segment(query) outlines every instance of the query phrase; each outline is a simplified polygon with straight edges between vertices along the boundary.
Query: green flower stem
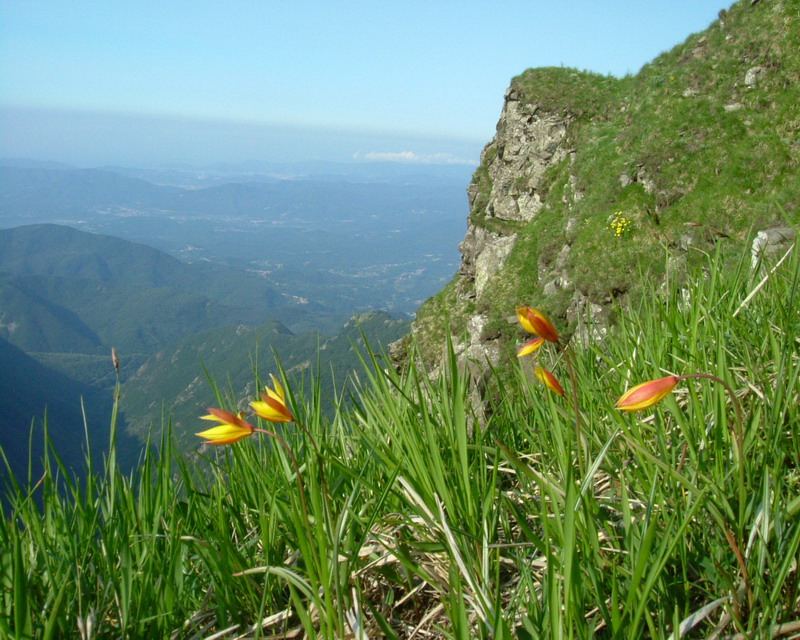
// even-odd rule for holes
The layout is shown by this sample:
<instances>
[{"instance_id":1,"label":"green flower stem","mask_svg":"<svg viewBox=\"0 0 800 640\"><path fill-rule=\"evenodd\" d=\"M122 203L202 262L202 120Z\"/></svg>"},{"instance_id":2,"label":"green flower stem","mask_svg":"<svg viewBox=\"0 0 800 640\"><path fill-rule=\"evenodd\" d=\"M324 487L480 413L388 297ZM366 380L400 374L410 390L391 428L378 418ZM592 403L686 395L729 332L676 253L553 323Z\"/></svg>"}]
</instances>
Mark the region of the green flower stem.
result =
<instances>
[{"instance_id":1,"label":"green flower stem","mask_svg":"<svg viewBox=\"0 0 800 640\"><path fill-rule=\"evenodd\" d=\"M572 389L572 397L573 409L575 416L575 422L579 468L583 474L583 454L585 454L588 464L589 450L588 442L585 440L583 428L578 396L578 389L577 376L573 361L574 353L568 343L566 344L559 341L558 345L563 354L569 370Z\"/></svg>"},{"instance_id":2,"label":"green flower stem","mask_svg":"<svg viewBox=\"0 0 800 640\"><path fill-rule=\"evenodd\" d=\"M324 469L322 456L315 439L308 428L302 423L296 421L293 423L301 428L308 437L315 451L317 457L324 493L327 499L330 497L328 486Z\"/></svg>"},{"instance_id":3,"label":"green flower stem","mask_svg":"<svg viewBox=\"0 0 800 640\"><path fill-rule=\"evenodd\" d=\"M730 397L735 411L735 419L731 431L737 446L737 454L739 459L740 467L742 467L744 455L744 435L742 413L741 407L739 401L730 385L722 379L712 374L698 372L696 373L677 376L679 380L683 380L695 378L702 378L711 380L721 385L726 391Z\"/></svg>"},{"instance_id":4,"label":"green flower stem","mask_svg":"<svg viewBox=\"0 0 800 640\"><path fill-rule=\"evenodd\" d=\"M679 376L679 380L695 379L708 379L721 385L726 391L730 397L734 408L734 418L730 429L736 446L738 462L737 475L739 498L739 535L742 536L742 529L745 517L746 491L744 449L744 432L741 406L731 386L721 378L712 374L698 372ZM736 544L732 543L731 545L739 560L744 580L749 592L751 591L748 574L742 557ZM726 532L730 543L732 537Z\"/></svg>"},{"instance_id":5,"label":"green flower stem","mask_svg":"<svg viewBox=\"0 0 800 640\"><path fill-rule=\"evenodd\" d=\"M305 495L305 486L303 482L299 465L297 460L288 444L283 438L274 432L256 427L253 432L261 433L276 440L284 449L287 453L295 470L297 479L303 513L306 522L310 522L308 510Z\"/></svg>"}]
</instances>

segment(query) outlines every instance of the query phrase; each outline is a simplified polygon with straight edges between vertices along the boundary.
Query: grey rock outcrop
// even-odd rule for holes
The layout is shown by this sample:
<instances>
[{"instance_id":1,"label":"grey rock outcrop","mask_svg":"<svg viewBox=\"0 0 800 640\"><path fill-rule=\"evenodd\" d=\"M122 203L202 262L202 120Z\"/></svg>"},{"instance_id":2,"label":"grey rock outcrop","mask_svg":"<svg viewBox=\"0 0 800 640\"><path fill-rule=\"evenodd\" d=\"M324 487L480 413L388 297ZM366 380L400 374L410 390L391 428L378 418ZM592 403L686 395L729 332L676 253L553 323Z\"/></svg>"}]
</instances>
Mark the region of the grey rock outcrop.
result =
<instances>
[{"instance_id":1,"label":"grey rock outcrop","mask_svg":"<svg viewBox=\"0 0 800 640\"><path fill-rule=\"evenodd\" d=\"M459 246L462 256L462 261L459 270L460 275L474 282L474 294L477 298L482 295L488 282L501 268L511 252L516 241L516 234L507 235L490 231L482 227L469 224L465 238Z\"/></svg>"},{"instance_id":2,"label":"grey rock outcrop","mask_svg":"<svg viewBox=\"0 0 800 640\"><path fill-rule=\"evenodd\" d=\"M759 80L767 71L766 67L760 66L754 66L747 70L745 75L744 82L747 87L752 89L757 87Z\"/></svg>"},{"instance_id":3,"label":"grey rock outcrop","mask_svg":"<svg viewBox=\"0 0 800 640\"><path fill-rule=\"evenodd\" d=\"M491 287L493 279L502 271L518 240L517 229L535 217L543 207L542 187L545 174L549 168L575 156L573 150L567 144L571 116L547 112L535 103L523 100L513 86L506 92L504 105L493 140L483 149L481 166L468 190L470 213L466 235L459 247L462 257L455 284L460 300L479 304ZM490 366L498 365L502 351L499 338L486 328L490 317L475 311L453 337L453 347L459 359L459 367L468 372L477 390L473 395L473 408L479 418L483 413L481 390ZM572 286L563 265L570 250L568 244L548 272L555 286L562 288ZM564 197L567 204L580 200L583 194L573 180L569 180ZM419 328L415 322L411 333L416 333ZM432 373L437 374L440 367L434 366ZM511 317L508 321L516 323L516 317Z\"/></svg>"},{"instance_id":4,"label":"grey rock outcrop","mask_svg":"<svg viewBox=\"0 0 800 640\"><path fill-rule=\"evenodd\" d=\"M795 240L795 233L790 227L779 227L760 231L756 236L753 242L751 250L751 265L753 269L776 261L788 250Z\"/></svg>"},{"instance_id":5,"label":"grey rock outcrop","mask_svg":"<svg viewBox=\"0 0 800 640\"><path fill-rule=\"evenodd\" d=\"M523 102L515 89L511 88L506 92L504 108L498 124L494 140L485 148L482 160L487 169L492 185L492 196L486 208L487 216L509 221L528 221L541 210L543 203L538 190L545 172L551 166L566 158L569 152L564 145L569 121L562 116L543 112L534 104Z\"/></svg>"},{"instance_id":6,"label":"grey rock outcrop","mask_svg":"<svg viewBox=\"0 0 800 640\"><path fill-rule=\"evenodd\" d=\"M510 223L524 223L532 219L542 208L541 187L546 171L569 157L571 152L566 143L570 119L566 116L543 111L534 103L522 101L513 86L506 92L504 106L493 140L484 149L481 160L486 170L491 188L484 205L478 202L478 186L475 181L469 190L471 210L467 233L460 247L462 259L458 274L460 289L479 301L491 284L492 278L502 270L517 241L513 226L488 228L493 220ZM471 370L474 374L498 363L500 350L496 340L485 334L486 317L475 315L467 323L465 340L457 345L459 357L473 363ZM581 194L574 188L573 198L577 200Z\"/></svg>"}]
</instances>

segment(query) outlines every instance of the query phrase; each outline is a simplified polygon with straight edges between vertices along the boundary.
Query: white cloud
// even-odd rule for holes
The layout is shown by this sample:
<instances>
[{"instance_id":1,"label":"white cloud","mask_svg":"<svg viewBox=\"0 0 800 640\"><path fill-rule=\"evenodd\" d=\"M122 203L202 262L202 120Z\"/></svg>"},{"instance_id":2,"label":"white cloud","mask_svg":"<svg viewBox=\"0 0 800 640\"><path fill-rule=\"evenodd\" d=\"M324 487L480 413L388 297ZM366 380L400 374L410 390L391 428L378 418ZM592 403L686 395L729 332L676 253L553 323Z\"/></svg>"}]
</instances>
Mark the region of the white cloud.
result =
<instances>
[{"instance_id":1,"label":"white cloud","mask_svg":"<svg viewBox=\"0 0 800 640\"><path fill-rule=\"evenodd\" d=\"M357 160L363 160L377 162L384 161L405 163L428 164L475 164L472 161L462 158L457 157L450 153L419 154L413 151L387 152L372 151L366 153L356 152L352 157Z\"/></svg>"}]
</instances>

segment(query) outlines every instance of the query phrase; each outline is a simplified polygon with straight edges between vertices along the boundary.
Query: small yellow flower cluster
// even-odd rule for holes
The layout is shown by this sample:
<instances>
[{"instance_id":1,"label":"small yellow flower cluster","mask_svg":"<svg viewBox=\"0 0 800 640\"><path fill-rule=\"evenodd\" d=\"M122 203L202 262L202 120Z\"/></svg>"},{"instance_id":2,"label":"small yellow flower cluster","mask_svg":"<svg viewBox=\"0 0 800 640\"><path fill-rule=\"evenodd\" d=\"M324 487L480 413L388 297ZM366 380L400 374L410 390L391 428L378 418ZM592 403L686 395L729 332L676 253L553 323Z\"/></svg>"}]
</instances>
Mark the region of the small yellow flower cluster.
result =
<instances>
[{"instance_id":1,"label":"small yellow flower cluster","mask_svg":"<svg viewBox=\"0 0 800 640\"><path fill-rule=\"evenodd\" d=\"M623 211L615 211L608 227L614 232L615 237L619 237L628 236L632 230L632 220L625 216Z\"/></svg>"}]
</instances>

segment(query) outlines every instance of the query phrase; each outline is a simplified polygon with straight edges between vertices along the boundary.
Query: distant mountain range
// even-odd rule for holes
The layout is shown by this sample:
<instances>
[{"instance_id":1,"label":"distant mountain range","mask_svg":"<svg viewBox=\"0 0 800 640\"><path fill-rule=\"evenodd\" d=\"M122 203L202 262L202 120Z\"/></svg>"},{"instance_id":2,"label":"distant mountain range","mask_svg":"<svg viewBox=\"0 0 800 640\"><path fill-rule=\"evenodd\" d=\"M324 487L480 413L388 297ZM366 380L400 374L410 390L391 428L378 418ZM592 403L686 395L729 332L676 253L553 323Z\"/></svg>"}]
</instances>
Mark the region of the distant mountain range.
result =
<instances>
[{"instance_id":1,"label":"distant mountain range","mask_svg":"<svg viewBox=\"0 0 800 640\"><path fill-rule=\"evenodd\" d=\"M354 183L441 183L445 181L453 181L459 184L467 183L476 168L474 164L451 163L441 164L422 164L409 162L373 161L340 162L324 161L309 161L282 163L249 160L235 163L220 162L207 165L193 165L185 163L174 163L140 167L110 165L94 168L123 176L141 179L154 184L196 189L223 184L254 182L261 183L278 182L288 180L349 182ZM77 170L82 168L69 164L51 161L40 161L23 158L0 158L0 167L8 167L32 169Z\"/></svg>"},{"instance_id":2,"label":"distant mountain range","mask_svg":"<svg viewBox=\"0 0 800 640\"><path fill-rule=\"evenodd\" d=\"M151 428L160 430L163 415L170 416L180 445L188 452L197 446L195 422L201 411L216 400L206 373L237 400L256 393L252 363L257 350L263 373L276 372L276 353L299 385L318 367L327 397L345 383L365 352L357 348L362 331L376 347L403 336L410 322L382 313L370 313L345 327L318 304L298 302L276 293L264 277L229 266L206 262L186 263L145 245L53 224L40 224L0 230L0 414L0 443L17 477L28 477L29 428L34 424L32 444L33 476L40 472L45 414L49 433L67 467L81 467L85 446L83 407L95 454L107 444L112 395L116 379L110 356L112 346L119 352L123 385L120 430L130 464L134 463ZM279 320L313 331L297 335ZM335 325L339 328L333 338L320 333L317 326L332 333Z\"/></svg>"},{"instance_id":3,"label":"distant mountain range","mask_svg":"<svg viewBox=\"0 0 800 640\"><path fill-rule=\"evenodd\" d=\"M210 271L232 266L262 280L249 295L262 295L267 278L273 293L284 301L270 300L270 306L289 306L300 301L312 301L322 310L347 317L353 312L382 308L410 314L453 275L457 267L457 245L465 227L468 166L424 167L386 164L325 165L326 175L307 176L303 166L273 167L273 172L286 171L285 180L266 173L244 172L249 166L194 170L189 168L149 169L75 169L52 163L8 160L0 161L0 229L42 223L55 223L145 244L179 259L182 263L205 264ZM236 299L209 292L215 303L251 306L241 295ZM148 262L146 269L167 270L173 281L181 278L178 267ZM97 270L101 265L82 264L83 268ZM231 272L218 275L243 281ZM67 270L75 271L67 255Z\"/></svg>"},{"instance_id":4,"label":"distant mountain range","mask_svg":"<svg viewBox=\"0 0 800 640\"><path fill-rule=\"evenodd\" d=\"M460 164L421 165L412 163L384 162L356 162L346 163L311 161L292 163L270 163L253 160L239 163L219 163L200 167L182 164L163 165L155 168L137 168L114 166L100 168L121 175L147 180L154 183L189 188L201 188L222 184L251 182L274 183L285 180L295 180L323 182L373 183L418 184L428 183L441 185L443 181L451 181L461 185L468 182L476 166ZM16 166L12 159L9 164Z\"/></svg>"}]
</instances>

